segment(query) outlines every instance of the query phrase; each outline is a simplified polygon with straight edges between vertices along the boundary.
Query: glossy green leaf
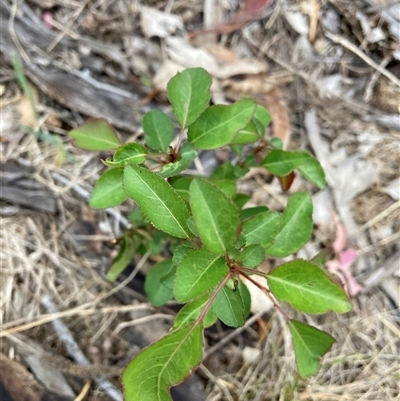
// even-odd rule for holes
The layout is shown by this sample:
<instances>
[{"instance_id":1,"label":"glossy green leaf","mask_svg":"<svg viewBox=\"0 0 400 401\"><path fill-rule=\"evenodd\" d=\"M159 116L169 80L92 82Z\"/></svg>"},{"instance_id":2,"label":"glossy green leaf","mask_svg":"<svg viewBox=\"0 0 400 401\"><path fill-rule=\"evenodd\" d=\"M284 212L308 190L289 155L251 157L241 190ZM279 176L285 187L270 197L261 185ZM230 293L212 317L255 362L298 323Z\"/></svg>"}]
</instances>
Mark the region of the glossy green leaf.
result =
<instances>
[{"instance_id":1,"label":"glossy green leaf","mask_svg":"<svg viewBox=\"0 0 400 401\"><path fill-rule=\"evenodd\" d=\"M167 115L160 111L154 110L155 111L150 111L145 114L142 121L142 124L145 135L145 141L148 146L153 149L161 151L165 153L168 149L171 142L174 136L174 128L173 124L171 120Z\"/></svg>"},{"instance_id":2,"label":"glossy green leaf","mask_svg":"<svg viewBox=\"0 0 400 401\"><path fill-rule=\"evenodd\" d=\"M125 401L172 401L169 389L183 381L201 361L202 355L202 327L200 324L195 326L189 325L173 331L168 334L160 340L141 351L129 364L123 373L122 380L125 392Z\"/></svg>"},{"instance_id":3,"label":"glossy green leaf","mask_svg":"<svg viewBox=\"0 0 400 401\"><path fill-rule=\"evenodd\" d=\"M166 178L174 176L186 170L190 165L197 155L197 153L193 147L190 143L185 143L182 147L180 154L179 160L173 163L169 163L164 166L158 173L161 177Z\"/></svg>"},{"instance_id":4,"label":"glossy green leaf","mask_svg":"<svg viewBox=\"0 0 400 401\"><path fill-rule=\"evenodd\" d=\"M186 302L210 290L219 284L228 273L229 270L223 257L214 254L203 248L198 251L192 250L185 255L179 264L176 275L174 290L175 299L180 302Z\"/></svg>"},{"instance_id":5,"label":"glossy green leaf","mask_svg":"<svg viewBox=\"0 0 400 401\"><path fill-rule=\"evenodd\" d=\"M116 166L124 166L128 164L140 164L144 162L146 158L147 153L145 148L143 145L136 143L129 143L122 146L117 149L114 156L113 160L108 159L104 161L104 164L111 167Z\"/></svg>"},{"instance_id":6,"label":"glossy green leaf","mask_svg":"<svg viewBox=\"0 0 400 401\"><path fill-rule=\"evenodd\" d=\"M239 289L235 290L230 288L226 285L225 285L218 294L215 299L212 305L213 309L217 316L222 322L231 327L239 327L244 325L245 321L245 316L244 305L242 297Z\"/></svg>"},{"instance_id":7,"label":"glossy green leaf","mask_svg":"<svg viewBox=\"0 0 400 401\"><path fill-rule=\"evenodd\" d=\"M123 168L114 168L106 171L101 175L94 188L92 192L89 203L89 207L103 209L113 207L118 205L124 202L128 197L124 191L122 183L123 179Z\"/></svg>"},{"instance_id":8,"label":"glossy green leaf","mask_svg":"<svg viewBox=\"0 0 400 401\"><path fill-rule=\"evenodd\" d=\"M254 102L250 99L244 99L229 106L221 105L211 106L189 127L188 134L188 140L193 144L196 149L215 149L229 144L237 133L247 125L251 119L256 106Z\"/></svg>"},{"instance_id":9,"label":"glossy green leaf","mask_svg":"<svg viewBox=\"0 0 400 401\"><path fill-rule=\"evenodd\" d=\"M268 211L266 212L259 213L254 216L247 219L243 222L243 227L242 231L245 236L247 245L254 244L260 244L266 247L270 245L274 240L277 230L281 220L281 216L277 212L273 211Z\"/></svg>"},{"instance_id":10,"label":"glossy green leaf","mask_svg":"<svg viewBox=\"0 0 400 401\"><path fill-rule=\"evenodd\" d=\"M319 162L315 157L311 157L306 163L298 167L298 171L308 180L314 183L319 189L324 189L326 185L325 174Z\"/></svg>"},{"instance_id":11,"label":"glossy green leaf","mask_svg":"<svg viewBox=\"0 0 400 401\"><path fill-rule=\"evenodd\" d=\"M181 127L186 128L194 122L206 108L211 98L210 89L212 82L211 76L203 68L191 68L179 73L170 80L167 86L168 97L173 109L175 115Z\"/></svg>"},{"instance_id":12,"label":"glossy green leaf","mask_svg":"<svg viewBox=\"0 0 400 401\"><path fill-rule=\"evenodd\" d=\"M232 201L219 189L207 180L197 178L192 181L189 191L189 201L194 220L200 237L203 243L209 250L218 254L222 254L234 245L240 233L241 223L238 209Z\"/></svg>"},{"instance_id":13,"label":"glossy green leaf","mask_svg":"<svg viewBox=\"0 0 400 401\"><path fill-rule=\"evenodd\" d=\"M242 266L249 268L254 268L258 266L263 262L265 255L265 250L263 246L254 244L249 246L245 247L241 253L240 251L239 259L238 261L240 262Z\"/></svg>"},{"instance_id":14,"label":"glossy green leaf","mask_svg":"<svg viewBox=\"0 0 400 401\"><path fill-rule=\"evenodd\" d=\"M131 262L135 255L137 251L139 245L138 240L130 235L126 234L122 237L119 253L113 261L107 274L107 279L113 283L123 271Z\"/></svg>"},{"instance_id":15,"label":"glossy green leaf","mask_svg":"<svg viewBox=\"0 0 400 401\"><path fill-rule=\"evenodd\" d=\"M332 310L339 313L344 313L351 310L351 305L345 292L340 286L335 283L318 267L308 261L300 260L296 260L283 264L268 274L268 284L271 291L278 300L291 304L293 308L303 312L315 314L324 313Z\"/></svg>"},{"instance_id":16,"label":"glossy green leaf","mask_svg":"<svg viewBox=\"0 0 400 401\"><path fill-rule=\"evenodd\" d=\"M90 119L83 125L69 132L69 134L73 139L74 145L82 149L94 151L99 151L112 150L118 148L121 144L120 140L111 125L105 119Z\"/></svg>"},{"instance_id":17,"label":"glossy green leaf","mask_svg":"<svg viewBox=\"0 0 400 401\"><path fill-rule=\"evenodd\" d=\"M173 298L173 290L167 286L161 281L171 269L173 265L171 258L162 262L155 264L151 269L146 276L145 282L145 286L144 286L146 294L153 306L159 306L163 305L169 301Z\"/></svg>"},{"instance_id":18,"label":"glossy green leaf","mask_svg":"<svg viewBox=\"0 0 400 401\"><path fill-rule=\"evenodd\" d=\"M186 304L178 313L175 319L174 324L174 328L177 328L193 322L197 320L203 311L206 305L210 298L210 294L205 294L205 295L191 302ZM204 328L212 326L216 322L217 318L212 308L209 308L203 320L203 324Z\"/></svg>"},{"instance_id":19,"label":"glossy green leaf","mask_svg":"<svg viewBox=\"0 0 400 401\"><path fill-rule=\"evenodd\" d=\"M256 141L260 139L260 135L259 134L256 126L254 122L250 121L246 126L246 127L240 130L234 137L230 143L230 145L238 145L256 142Z\"/></svg>"},{"instance_id":20,"label":"glossy green leaf","mask_svg":"<svg viewBox=\"0 0 400 401\"><path fill-rule=\"evenodd\" d=\"M284 257L296 252L304 246L309 240L311 236L313 226L312 215L313 206L310 194L305 192L298 192L289 198L287 206L283 213L281 220L276 232L276 236L272 246L266 249L266 254L270 256L279 257Z\"/></svg>"},{"instance_id":21,"label":"glossy green leaf","mask_svg":"<svg viewBox=\"0 0 400 401\"><path fill-rule=\"evenodd\" d=\"M270 211L269 210L268 207L264 206L255 206L257 207L252 207L243 209L240 213L243 220L247 219L261 213Z\"/></svg>"},{"instance_id":22,"label":"glossy green leaf","mask_svg":"<svg viewBox=\"0 0 400 401\"><path fill-rule=\"evenodd\" d=\"M189 202L189 188L191 183L194 178L194 177L179 176L177 177L172 177L170 181L171 186L175 189L178 194L187 202Z\"/></svg>"},{"instance_id":23,"label":"glossy green leaf","mask_svg":"<svg viewBox=\"0 0 400 401\"><path fill-rule=\"evenodd\" d=\"M271 150L261 164L272 174L278 176L285 176L292 172L292 171L308 161L312 157L306 152L302 151L292 152L275 149Z\"/></svg>"},{"instance_id":24,"label":"glossy green leaf","mask_svg":"<svg viewBox=\"0 0 400 401\"><path fill-rule=\"evenodd\" d=\"M127 165L124 170L124 174L123 183L125 192L138 204L146 218L158 229L178 238L187 238L192 236L187 224L187 219L191 216L184 201L169 184L156 174L138 166L134 165Z\"/></svg>"},{"instance_id":25,"label":"glossy green leaf","mask_svg":"<svg viewBox=\"0 0 400 401\"><path fill-rule=\"evenodd\" d=\"M288 326L292 335L297 364L300 376L306 378L317 373L319 368L319 364L322 357L328 352L335 341L335 339L325 332L301 322L292 319Z\"/></svg>"}]
</instances>

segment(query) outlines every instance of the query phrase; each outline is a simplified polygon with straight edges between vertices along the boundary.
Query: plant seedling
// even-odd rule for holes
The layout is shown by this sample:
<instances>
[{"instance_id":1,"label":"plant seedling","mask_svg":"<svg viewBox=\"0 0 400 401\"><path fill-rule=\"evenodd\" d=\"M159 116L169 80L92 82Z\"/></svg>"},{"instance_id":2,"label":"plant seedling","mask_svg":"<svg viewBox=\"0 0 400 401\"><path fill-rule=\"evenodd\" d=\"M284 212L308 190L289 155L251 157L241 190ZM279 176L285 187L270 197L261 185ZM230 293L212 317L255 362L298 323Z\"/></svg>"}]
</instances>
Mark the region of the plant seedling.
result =
<instances>
[{"instance_id":1,"label":"plant seedling","mask_svg":"<svg viewBox=\"0 0 400 401\"><path fill-rule=\"evenodd\" d=\"M175 133L173 120L161 111L149 111L143 118L144 144L130 143L122 145L113 129L103 120L89 120L85 125L70 132L77 146L91 150L115 150L113 158L104 161L108 168L98 181L90 198L90 206L97 208L113 207L131 197L138 206L129 217L132 226L120 240L120 252L114 261L108 274L109 280L115 280L135 254L148 250L168 256L154 266L146 277L145 290L152 305L161 306L173 298L184 305L177 315L173 326L168 334L139 353L126 367L122 379L127 401L171 401L170 388L182 382L202 361L203 329L216 323L217 318L230 327L243 326L250 312L250 293L240 278L245 278L263 291L286 320L293 338L294 350L300 376L306 378L318 371L320 360L335 341L328 333L288 317L278 302L284 302L301 312L319 314L331 311L344 314L352 308L345 291L313 261L295 260L283 264L266 274L256 269L266 257L283 258L300 250L309 240L312 233L312 203L310 194L301 191L291 196L284 211L279 213L265 207L242 208L250 197L237 192L237 180L255 166L262 167L279 178L284 190L289 188L296 171L321 189L325 187L325 175L318 161L305 150L291 151L282 150L282 143L275 138L267 140L264 135L271 118L268 111L247 97L231 105L209 105L211 78L203 68L192 68L179 73L170 80L167 90L172 109L180 129L175 147L170 146ZM220 148L229 146L238 156L238 164L228 161L216 168L209 177L194 177L184 173L200 151ZM265 277L265 286L252 279L253 273ZM267 155L257 164L262 152Z\"/></svg>"}]
</instances>

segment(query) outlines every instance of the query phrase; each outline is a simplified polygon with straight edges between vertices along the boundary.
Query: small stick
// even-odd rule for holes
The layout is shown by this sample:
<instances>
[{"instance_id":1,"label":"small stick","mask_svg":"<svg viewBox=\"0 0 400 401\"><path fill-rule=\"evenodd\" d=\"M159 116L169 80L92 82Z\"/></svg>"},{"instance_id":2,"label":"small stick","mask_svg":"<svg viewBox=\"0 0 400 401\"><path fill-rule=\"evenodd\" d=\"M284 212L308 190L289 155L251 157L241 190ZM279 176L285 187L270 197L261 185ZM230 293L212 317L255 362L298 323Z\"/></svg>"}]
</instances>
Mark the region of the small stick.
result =
<instances>
[{"instance_id":1,"label":"small stick","mask_svg":"<svg viewBox=\"0 0 400 401\"><path fill-rule=\"evenodd\" d=\"M374 61L358 48L348 40L337 35L332 34L327 32L325 36L332 40L332 41L341 45L349 50L365 61L369 65L386 77L396 85L400 88L400 80L393 74Z\"/></svg>"},{"instance_id":2,"label":"small stick","mask_svg":"<svg viewBox=\"0 0 400 401\"><path fill-rule=\"evenodd\" d=\"M89 366L90 362L79 347L66 325L61 320L57 319L52 322L53 327L61 341L64 345L68 354L80 365ZM95 378L94 380L98 386L108 394L114 401L123 401L123 396L120 390L115 387L109 380L101 378ZM49 296L46 295L41 298L41 302L48 312L49 313L54 313L58 312L57 308Z\"/></svg>"}]
</instances>

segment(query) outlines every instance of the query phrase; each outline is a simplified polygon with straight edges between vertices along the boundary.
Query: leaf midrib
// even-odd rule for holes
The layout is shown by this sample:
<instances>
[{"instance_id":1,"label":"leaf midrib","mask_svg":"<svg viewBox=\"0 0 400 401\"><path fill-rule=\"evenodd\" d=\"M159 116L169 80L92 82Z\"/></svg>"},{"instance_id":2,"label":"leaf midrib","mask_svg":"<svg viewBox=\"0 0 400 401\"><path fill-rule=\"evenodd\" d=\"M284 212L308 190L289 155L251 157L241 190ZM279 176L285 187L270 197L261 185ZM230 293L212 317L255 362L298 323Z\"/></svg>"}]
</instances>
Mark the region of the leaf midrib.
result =
<instances>
[{"instance_id":1,"label":"leaf midrib","mask_svg":"<svg viewBox=\"0 0 400 401\"><path fill-rule=\"evenodd\" d=\"M171 216L176 223L177 223L179 227L186 236L187 237L189 237L188 233L186 231L182 226L180 223L172 213L170 210L170 209L154 190L147 184L133 168L133 166L129 166L131 167L131 169L140 180L156 197L165 208Z\"/></svg>"},{"instance_id":2,"label":"leaf midrib","mask_svg":"<svg viewBox=\"0 0 400 401\"><path fill-rule=\"evenodd\" d=\"M213 127L213 128L203 132L203 134L198 136L193 140L190 142L194 143L199 140L206 135L207 135L229 123L236 118L249 110L248 109L247 107L246 109L242 110L242 112L238 114L233 114L233 116L228 120L224 119L223 122L218 125L214 126ZM232 134L234 135L247 125L248 121L244 124L244 126L243 127L236 129L234 133ZM226 107L230 113L229 107L231 106L218 106L220 105L214 107Z\"/></svg>"}]
</instances>

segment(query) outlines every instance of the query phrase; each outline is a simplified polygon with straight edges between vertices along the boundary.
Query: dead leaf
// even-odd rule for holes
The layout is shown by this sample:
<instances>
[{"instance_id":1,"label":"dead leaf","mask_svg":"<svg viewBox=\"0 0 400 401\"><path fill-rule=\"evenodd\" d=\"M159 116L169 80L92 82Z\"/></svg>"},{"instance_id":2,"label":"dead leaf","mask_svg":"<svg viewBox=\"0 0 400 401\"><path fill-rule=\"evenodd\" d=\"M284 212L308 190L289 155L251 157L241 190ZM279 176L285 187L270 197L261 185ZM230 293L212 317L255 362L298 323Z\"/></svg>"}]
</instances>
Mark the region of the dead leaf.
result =
<instances>
[{"instance_id":1,"label":"dead leaf","mask_svg":"<svg viewBox=\"0 0 400 401\"><path fill-rule=\"evenodd\" d=\"M237 30L241 29L245 25L250 22L264 18L265 12L268 8L272 1L273 0L246 0L246 1L242 9L240 10L232 17L225 23L212 27L201 30L194 31L189 34L189 37L192 37L209 33L222 34L230 33Z\"/></svg>"},{"instance_id":2,"label":"dead leaf","mask_svg":"<svg viewBox=\"0 0 400 401\"><path fill-rule=\"evenodd\" d=\"M289 142L291 133L290 128L290 121L287 108L283 99L282 93L279 88L274 88L269 94L264 97L265 106L270 113L272 118L272 133L274 137L281 139L284 145L284 149L286 149Z\"/></svg>"},{"instance_id":3,"label":"dead leaf","mask_svg":"<svg viewBox=\"0 0 400 401\"><path fill-rule=\"evenodd\" d=\"M19 124L26 126L33 128L35 126L36 122L35 112L30 101L27 96L23 94L20 99L20 101L16 104L16 108L20 115ZM38 94L35 88L30 85L30 87L32 92L35 105L38 103Z\"/></svg>"},{"instance_id":4,"label":"dead leaf","mask_svg":"<svg viewBox=\"0 0 400 401\"><path fill-rule=\"evenodd\" d=\"M178 30L182 30L184 26L182 19L178 15L170 14L160 11L158 9L150 7L144 7L144 5L141 9L141 27L144 34L147 38L156 37L165 38L174 33Z\"/></svg>"}]
</instances>

